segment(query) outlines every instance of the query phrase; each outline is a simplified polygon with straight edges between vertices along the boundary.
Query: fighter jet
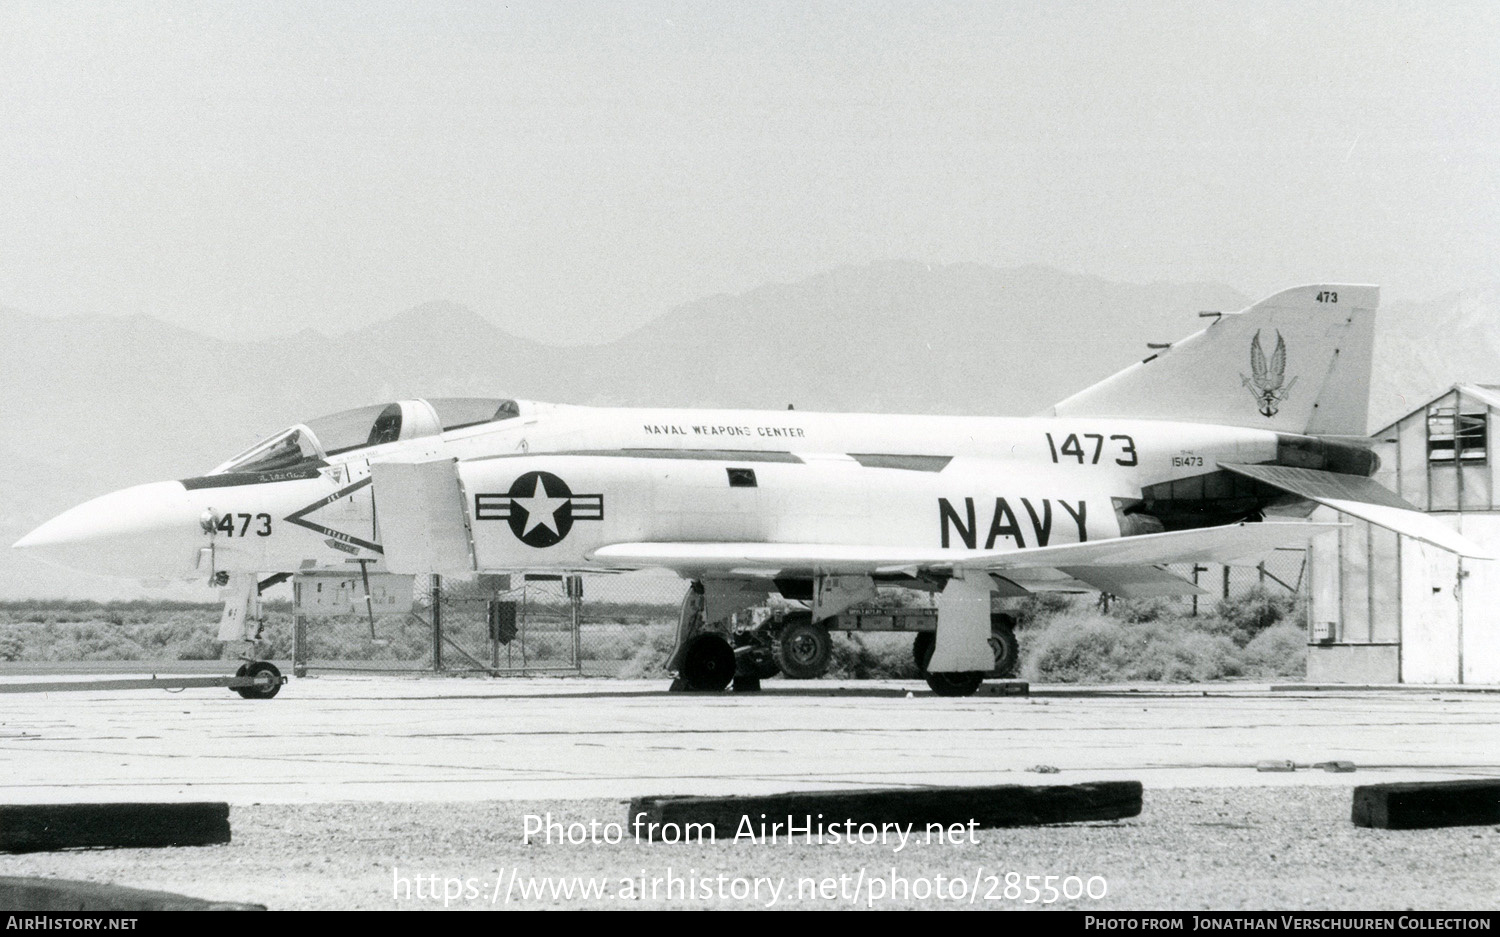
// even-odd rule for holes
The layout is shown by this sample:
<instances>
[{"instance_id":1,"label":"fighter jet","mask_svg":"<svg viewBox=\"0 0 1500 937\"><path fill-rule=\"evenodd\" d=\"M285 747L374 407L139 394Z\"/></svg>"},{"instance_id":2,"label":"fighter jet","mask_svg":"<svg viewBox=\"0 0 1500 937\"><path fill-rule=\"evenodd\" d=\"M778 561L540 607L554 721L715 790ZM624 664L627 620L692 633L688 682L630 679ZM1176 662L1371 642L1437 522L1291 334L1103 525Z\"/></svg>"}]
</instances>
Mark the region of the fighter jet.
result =
<instances>
[{"instance_id":1,"label":"fighter jet","mask_svg":"<svg viewBox=\"0 0 1500 937\"><path fill-rule=\"evenodd\" d=\"M1307 541L1337 526L1305 519L1318 504L1468 557L1489 554L1371 480L1379 460L1364 444L1377 286L1321 284L1288 289L1238 312L1212 313L1207 327L1030 418L685 409L594 408L505 399L412 399L337 413L286 428L202 475L132 487L89 501L43 524L14 545L64 565L133 578L198 577L229 588L222 639L234 636L247 604L264 584L302 571L355 569L399 574L667 569L690 581L670 667L690 688L723 689L737 665L725 622L773 594L807 603L813 628L893 585L927 590L937 611L926 679L939 694L969 695L996 666L993 599L1059 589L1094 589L1129 598L1195 591L1164 565L1191 561L1236 562Z\"/></svg>"}]
</instances>

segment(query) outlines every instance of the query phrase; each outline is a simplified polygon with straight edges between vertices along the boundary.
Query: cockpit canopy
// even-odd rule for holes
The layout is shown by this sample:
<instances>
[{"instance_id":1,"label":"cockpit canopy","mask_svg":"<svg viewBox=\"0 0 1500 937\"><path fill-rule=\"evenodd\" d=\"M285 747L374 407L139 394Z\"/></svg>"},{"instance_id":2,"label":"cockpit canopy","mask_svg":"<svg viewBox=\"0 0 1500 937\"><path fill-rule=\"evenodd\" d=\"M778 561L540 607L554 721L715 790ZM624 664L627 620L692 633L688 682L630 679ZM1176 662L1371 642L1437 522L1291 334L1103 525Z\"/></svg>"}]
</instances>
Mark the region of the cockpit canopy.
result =
<instances>
[{"instance_id":1,"label":"cockpit canopy","mask_svg":"<svg viewBox=\"0 0 1500 937\"><path fill-rule=\"evenodd\" d=\"M495 398L435 398L428 400L408 400L347 410L298 424L271 436L214 469L210 474L274 472L354 450L432 435L451 430L520 417L519 407L514 400Z\"/></svg>"}]
</instances>

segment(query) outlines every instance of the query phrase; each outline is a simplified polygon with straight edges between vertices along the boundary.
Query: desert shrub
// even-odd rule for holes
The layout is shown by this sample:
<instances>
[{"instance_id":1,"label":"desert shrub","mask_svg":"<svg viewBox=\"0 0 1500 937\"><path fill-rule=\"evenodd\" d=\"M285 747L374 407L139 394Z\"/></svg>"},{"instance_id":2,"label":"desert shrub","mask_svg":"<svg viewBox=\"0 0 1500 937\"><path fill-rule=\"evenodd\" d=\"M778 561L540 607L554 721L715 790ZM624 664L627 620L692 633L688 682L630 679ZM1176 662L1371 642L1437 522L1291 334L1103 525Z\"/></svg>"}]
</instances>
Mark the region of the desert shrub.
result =
<instances>
[{"instance_id":1,"label":"desert shrub","mask_svg":"<svg viewBox=\"0 0 1500 937\"><path fill-rule=\"evenodd\" d=\"M22 630L15 628L8 627L0 630L0 660L7 661L13 661L20 660L25 647L25 643Z\"/></svg>"},{"instance_id":2,"label":"desert shrub","mask_svg":"<svg viewBox=\"0 0 1500 937\"><path fill-rule=\"evenodd\" d=\"M1079 602L1079 597L1060 593L1044 593L1029 595L1015 603L1007 610L1016 620L1018 629L1028 629L1045 625L1053 618L1061 614L1073 611Z\"/></svg>"},{"instance_id":3,"label":"desert shrub","mask_svg":"<svg viewBox=\"0 0 1500 937\"><path fill-rule=\"evenodd\" d=\"M1259 586L1244 593L1221 600L1214 607L1213 615L1227 623L1226 633L1238 644L1244 646L1258 634L1285 620L1302 620L1302 606L1298 597L1280 590L1274 591Z\"/></svg>"},{"instance_id":4,"label":"desert shrub","mask_svg":"<svg viewBox=\"0 0 1500 937\"><path fill-rule=\"evenodd\" d=\"M258 652L261 657L277 660L291 659L293 652L293 624L290 603L268 604L263 607L266 619Z\"/></svg>"},{"instance_id":5,"label":"desert shrub","mask_svg":"<svg viewBox=\"0 0 1500 937\"><path fill-rule=\"evenodd\" d=\"M61 628L54 626L41 654L42 659L62 661L75 660L133 660L150 659L151 655L144 648L121 629L107 624L88 622Z\"/></svg>"},{"instance_id":6,"label":"desert shrub","mask_svg":"<svg viewBox=\"0 0 1500 937\"><path fill-rule=\"evenodd\" d=\"M583 660L607 661L621 661L630 660L642 646L652 641L654 632L664 632L670 637L676 626L664 623L648 624L636 623L632 624L612 623L601 625L584 625L580 638L580 655Z\"/></svg>"},{"instance_id":7,"label":"desert shrub","mask_svg":"<svg viewBox=\"0 0 1500 937\"><path fill-rule=\"evenodd\" d=\"M309 619L307 626L307 653L310 660L332 661L401 662L421 661L429 658L431 646L431 631L425 626L406 618L376 617L375 635L382 644L372 639L368 620L363 616L346 615ZM274 627L270 621L263 637L265 645L289 657L291 653L292 630L289 622Z\"/></svg>"},{"instance_id":8,"label":"desert shrub","mask_svg":"<svg viewBox=\"0 0 1500 937\"><path fill-rule=\"evenodd\" d=\"M661 628L652 628L645 631L646 638L634 651L621 668L616 672L616 676L623 679L660 678L673 646L674 634L671 629Z\"/></svg>"},{"instance_id":9,"label":"desert shrub","mask_svg":"<svg viewBox=\"0 0 1500 937\"><path fill-rule=\"evenodd\" d=\"M1247 674L1262 678L1283 677L1301 677L1306 673L1307 635L1303 626L1293 621L1283 620L1262 631L1246 644L1243 651Z\"/></svg>"},{"instance_id":10,"label":"desert shrub","mask_svg":"<svg viewBox=\"0 0 1500 937\"><path fill-rule=\"evenodd\" d=\"M165 621L157 621L131 627L129 632L134 640L154 656L178 657L176 652L179 646L190 643L200 634L213 639L216 635L216 628L205 623L175 620L175 616Z\"/></svg>"},{"instance_id":11,"label":"desert shrub","mask_svg":"<svg viewBox=\"0 0 1500 937\"><path fill-rule=\"evenodd\" d=\"M1234 642L1222 636L1205 633L1192 627L1191 620L1175 619L1150 623L1143 627L1138 650L1128 670L1127 679L1170 682L1199 682L1242 676L1243 665Z\"/></svg>"},{"instance_id":12,"label":"desert shrub","mask_svg":"<svg viewBox=\"0 0 1500 937\"><path fill-rule=\"evenodd\" d=\"M174 644L170 652L176 660L215 660L220 659L225 655L226 645L217 639L216 634L205 631L199 631ZM277 655L263 652L263 657L273 657Z\"/></svg>"},{"instance_id":13,"label":"desert shrub","mask_svg":"<svg viewBox=\"0 0 1500 937\"><path fill-rule=\"evenodd\" d=\"M571 636L549 633L533 633L525 634L525 649L528 657L534 659L557 659L571 656Z\"/></svg>"},{"instance_id":14,"label":"desert shrub","mask_svg":"<svg viewBox=\"0 0 1500 937\"><path fill-rule=\"evenodd\" d=\"M1029 680L1066 683L1097 682L1115 679L1119 668L1121 626L1119 622L1094 613L1073 613L1050 617L1044 627L1031 629L1027 641L1022 644L1022 673Z\"/></svg>"},{"instance_id":15,"label":"desert shrub","mask_svg":"<svg viewBox=\"0 0 1500 937\"><path fill-rule=\"evenodd\" d=\"M906 633L896 634L874 633L873 634L837 633L832 634L832 651L827 676L848 679L862 679L915 678L919 676L912 651L912 636Z\"/></svg>"},{"instance_id":16,"label":"desert shrub","mask_svg":"<svg viewBox=\"0 0 1500 937\"><path fill-rule=\"evenodd\" d=\"M1170 598L1159 597L1144 599L1117 600L1110 605L1109 614L1113 617L1126 622L1134 623L1155 621L1174 618L1180 616L1179 603Z\"/></svg>"},{"instance_id":17,"label":"desert shrub","mask_svg":"<svg viewBox=\"0 0 1500 937\"><path fill-rule=\"evenodd\" d=\"M1193 628L1191 620L1173 619L1133 623L1095 612L1077 612L1053 618L1047 627L1035 633L1023 651L1023 672L1029 680L1066 683L1155 681L1174 682L1214 680L1241 675L1243 667L1232 641L1220 635L1207 634Z\"/></svg>"}]
</instances>

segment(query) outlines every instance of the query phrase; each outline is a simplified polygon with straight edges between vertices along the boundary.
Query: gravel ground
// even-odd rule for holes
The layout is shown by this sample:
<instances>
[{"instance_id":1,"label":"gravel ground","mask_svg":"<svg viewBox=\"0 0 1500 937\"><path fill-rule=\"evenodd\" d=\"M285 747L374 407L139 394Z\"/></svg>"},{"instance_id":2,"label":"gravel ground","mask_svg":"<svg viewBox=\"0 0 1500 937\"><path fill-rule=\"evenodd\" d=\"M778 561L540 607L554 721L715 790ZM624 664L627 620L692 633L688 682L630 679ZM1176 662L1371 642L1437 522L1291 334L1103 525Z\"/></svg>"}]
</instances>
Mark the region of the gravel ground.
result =
<instances>
[{"instance_id":1,"label":"gravel ground","mask_svg":"<svg viewBox=\"0 0 1500 937\"><path fill-rule=\"evenodd\" d=\"M759 896L734 897L734 877L785 879L777 907L830 908L865 907L882 887L888 893L872 903L879 908L968 906L977 871L980 888L972 907L1168 910L1468 910L1500 906L1500 826L1395 832L1356 829L1349 820L1350 790L1324 788L1147 790L1143 815L1124 822L976 832L977 844L909 845L899 854L889 845L721 842L687 844L635 843L628 831L622 844L522 843L523 818L548 814L559 823L624 823L626 806L616 801L347 804L236 807L231 813L234 842L226 846L154 850L96 850L0 856L0 874L85 879L222 900L262 903L272 909L629 908L755 907L771 904L770 885L762 884ZM1108 885L1105 897L1028 904L1004 878L1008 874L1102 877ZM611 898L520 897L527 879L551 879L560 886L579 876L605 879ZM621 897L623 880L670 876L685 893ZM798 895L799 879L834 880L833 891L850 895L863 868L866 879L855 897ZM918 896L935 887L963 898ZM913 891L905 897L893 874ZM445 903L444 890L461 892Z\"/></svg>"}]
</instances>

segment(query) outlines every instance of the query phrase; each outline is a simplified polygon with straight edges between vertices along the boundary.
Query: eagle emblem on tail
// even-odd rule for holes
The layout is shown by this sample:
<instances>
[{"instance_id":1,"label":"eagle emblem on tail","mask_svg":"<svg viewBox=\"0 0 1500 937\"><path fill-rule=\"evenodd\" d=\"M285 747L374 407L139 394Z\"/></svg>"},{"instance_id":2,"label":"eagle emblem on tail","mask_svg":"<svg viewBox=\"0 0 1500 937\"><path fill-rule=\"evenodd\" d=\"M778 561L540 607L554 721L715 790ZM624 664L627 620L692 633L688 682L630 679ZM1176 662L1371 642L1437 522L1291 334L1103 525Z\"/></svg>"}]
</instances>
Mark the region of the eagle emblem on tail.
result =
<instances>
[{"instance_id":1,"label":"eagle emblem on tail","mask_svg":"<svg viewBox=\"0 0 1500 937\"><path fill-rule=\"evenodd\" d=\"M1285 381L1286 358L1287 354L1285 342L1278 329L1276 346L1268 362L1260 341L1260 330L1256 331L1250 350L1251 376L1241 374L1243 386L1248 389L1256 401L1259 411L1268 418L1277 415L1280 403L1286 399L1297 380L1296 376L1289 382Z\"/></svg>"}]
</instances>

